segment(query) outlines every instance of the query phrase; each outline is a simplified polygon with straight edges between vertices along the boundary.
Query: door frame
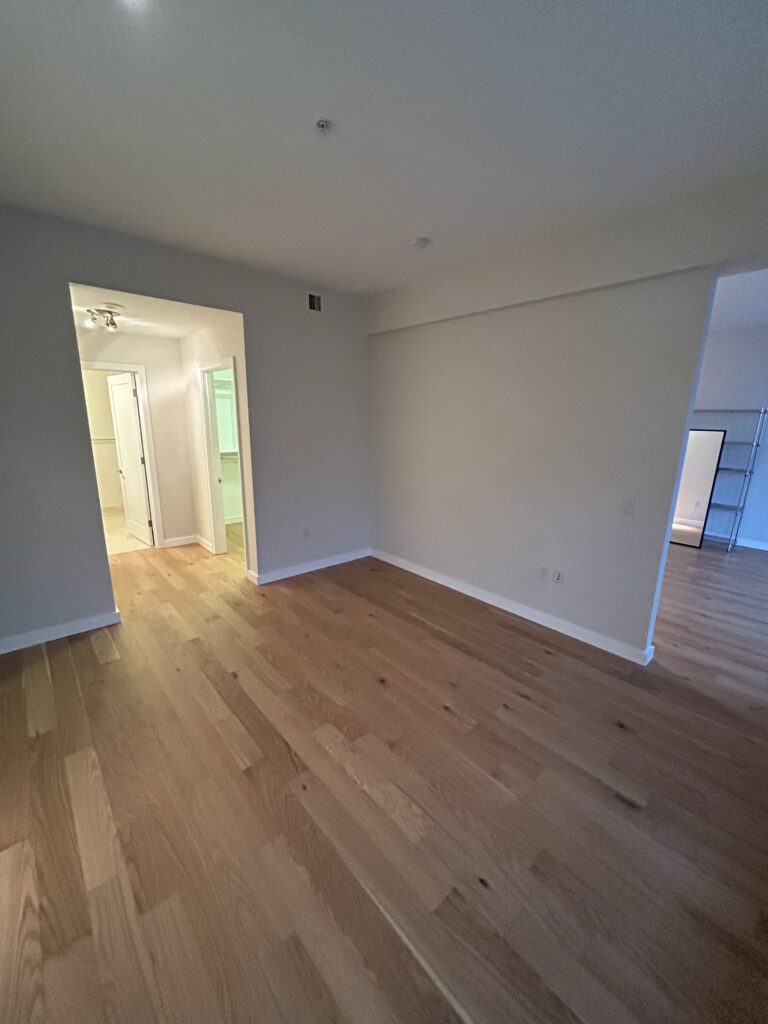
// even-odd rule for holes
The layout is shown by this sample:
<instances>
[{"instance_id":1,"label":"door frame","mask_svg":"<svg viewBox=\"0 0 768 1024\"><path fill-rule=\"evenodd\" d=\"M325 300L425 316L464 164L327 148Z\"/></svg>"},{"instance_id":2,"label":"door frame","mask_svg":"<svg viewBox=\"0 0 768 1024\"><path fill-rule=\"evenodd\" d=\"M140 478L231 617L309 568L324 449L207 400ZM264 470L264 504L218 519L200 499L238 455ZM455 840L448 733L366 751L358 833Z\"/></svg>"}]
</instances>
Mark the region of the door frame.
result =
<instances>
[{"instance_id":1,"label":"door frame","mask_svg":"<svg viewBox=\"0 0 768 1024\"><path fill-rule=\"evenodd\" d=\"M158 480L157 476L145 366L138 364L131 364L109 361L94 361L80 360L81 369L133 373L136 385L139 421L144 450L147 487L155 548L163 547L165 538L160 507Z\"/></svg>"},{"instance_id":2,"label":"door frame","mask_svg":"<svg viewBox=\"0 0 768 1024\"><path fill-rule=\"evenodd\" d=\"M242 460L242 436L237 386L237 371L234 357L223 357L215 362L200 365L196 367L202 411L208 502L212 531L212 555L225 554L228 550L222 491L219 481L219 468L220 464L217 423L214 398L208 382L214 379L208 375L217 370L231 370L233 375L233 396L235 404L235 420L240 460L240 483L243 513L243 534L246 551L246 568L248 563L247 546L247 517Z\"/></svg>"}]
</instances>

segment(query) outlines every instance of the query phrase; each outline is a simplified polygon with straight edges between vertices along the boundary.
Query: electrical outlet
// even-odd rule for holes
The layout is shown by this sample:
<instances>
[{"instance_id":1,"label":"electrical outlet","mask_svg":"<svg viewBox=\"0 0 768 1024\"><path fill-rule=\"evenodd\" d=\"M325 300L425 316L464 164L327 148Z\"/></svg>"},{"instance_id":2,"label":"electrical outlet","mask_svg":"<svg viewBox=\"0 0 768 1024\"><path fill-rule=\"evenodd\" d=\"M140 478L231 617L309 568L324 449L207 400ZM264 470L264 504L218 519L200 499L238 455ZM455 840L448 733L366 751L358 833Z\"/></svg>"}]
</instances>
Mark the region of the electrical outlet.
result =
<instances>
[{"instance_id":1,"label":"electrical outlet","mask_svg":"<svg viewBox=\"0 0 768 1024\"><path fill-rule=\"evenodd\" d=\"M622 504L622 512L624 515L631 516L634 514L634 506L635 504L634 499L625 499Z\"/></svg>"},{"instance_id":2,"label":"electrical outlet","mask_svg":"<svg viewBox=\"0 0 768 1024\"><path fill-rule=\"evenodd\" d=\"M538 571L538 578L541 580L548 580L549 576L549 571L547 566L541 566Z\"/></svg>"},{"instance_id":3,"label":"electrical outlet","mask_svg":"<svg viewBox=\"0 0 768 1024\"><path fill-rule=\"evenodd\" d=\"M564 570L560 569L554 569L552 576L552 581L556 584L563 585L565 577Z\"/></svg>"}]
</instances>

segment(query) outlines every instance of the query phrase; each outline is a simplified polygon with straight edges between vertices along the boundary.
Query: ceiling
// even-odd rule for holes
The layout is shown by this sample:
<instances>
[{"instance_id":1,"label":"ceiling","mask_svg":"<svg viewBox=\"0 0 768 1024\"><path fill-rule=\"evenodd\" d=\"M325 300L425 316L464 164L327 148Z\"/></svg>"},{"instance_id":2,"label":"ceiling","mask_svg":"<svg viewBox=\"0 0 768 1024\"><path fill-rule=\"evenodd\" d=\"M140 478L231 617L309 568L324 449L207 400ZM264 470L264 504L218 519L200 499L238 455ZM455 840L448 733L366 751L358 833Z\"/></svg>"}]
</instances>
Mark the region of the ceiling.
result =
<instances>
[{"instance_id":1,"label":"ceiling","mask_svg":"<svg viewBox=\"0 0 768 1024\"><path fill-rule=\"evenodd\" d=\"M765 328L768 336L768 270L764 269L751 272L722 277L718 280L709 327L710 330L724 330Z\"/></svg>"},{"instance_id":2,"label":"ceiling","mask_svg":"<svg viewBox=\"0 0 768 1024\"><path fill-rule=\"evenodd\" d=\"M557 235L701 188L749 176L768 166L768 3L756 0L389 0L4 0L0 10L0 198L351 290L378 291L421 275L520 250L534 235ZM313 127L321 115L334 120L334 132L321 138ZM433 245L417 251L407 243L416 236L432 237Z\"/></svg>"},{"instance_id":3,"label":"ceiling","mask_svg":"<svg viewBox=\"0 0 768 1024\"><path fill-rule=\"evenodd\" d=\"M113 303L124 307L123 311L116 314L119 333L155 337L176 339L184 337L204 328L213 328L225 318L235 317L241 322L241 314L163 299L72 283L70 289L76 328L85 330L84 323L89 308L98 308Z\"/></svg>"}]
</instances>

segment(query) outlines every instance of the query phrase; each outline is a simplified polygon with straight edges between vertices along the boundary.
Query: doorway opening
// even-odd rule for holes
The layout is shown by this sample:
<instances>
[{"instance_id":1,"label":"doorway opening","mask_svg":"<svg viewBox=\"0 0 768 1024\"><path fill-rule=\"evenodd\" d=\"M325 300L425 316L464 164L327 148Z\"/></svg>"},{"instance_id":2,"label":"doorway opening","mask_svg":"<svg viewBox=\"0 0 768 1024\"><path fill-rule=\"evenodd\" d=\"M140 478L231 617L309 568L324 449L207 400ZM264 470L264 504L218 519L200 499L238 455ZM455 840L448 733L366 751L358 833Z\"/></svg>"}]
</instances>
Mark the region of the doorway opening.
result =
<instances>
[{"instance_id":1,"label":"doorway opening","mask_svg":"<svg viewBox=\"0 0 768 1024\"><path fill-rule=\"evenodd\" d=\"M213 555L226 555L245 574L256 576L255 516L253 498L243 319L238 313L73 283L70 288L100 511L109 558L131 557L154 548L180 548L193 544Z\"/></svg>"},{"instance_id":2,"label":"doorway opening","mask_svg":"<svg viewBox=\"0 0 768 1024\"><path fill-rule=\"evenodd\" d=\"M214 554L228 553L244 555L245 545L243 523L244 502L238 421L237 397L234 365L230 364L200 368L200 384L203 403L203 416L211 513Z\"/></svg>"},{"instance_id":3,"label":"doorway opening","mask_svg":"<svg viewBox=\"0 0 768 1024\"><path fill-rule=\"evenodd\" d=\"M149 465L152 461L141 408L144 398L144 382L139 370L83 361L81 365L87 415L103 526L108 554L116 554L153 547L155 543Z\"/></svg>"},{"instance_id":4,"label":"doorway opening","mask_svg":"<svg viewBox=\"0 0 768 1024\"><path fill-rule=\"evenodd\" d=\"M686 622L690 648L685 655L708 671L717 670L710 651L719 627L713 625L719 610L728 615L728 621L745 622L759 618L759 594L768 582L768 342L768 269L722 275L717 282L688 424L682 472L675 498L675 508L654 636L658 653L682 620ZM749 688L762 670L757 653L753 659L744 633L744 646L740 654L744 686ZM676 653L667 650L669 665Z\"/></svg>"}]
</instances>

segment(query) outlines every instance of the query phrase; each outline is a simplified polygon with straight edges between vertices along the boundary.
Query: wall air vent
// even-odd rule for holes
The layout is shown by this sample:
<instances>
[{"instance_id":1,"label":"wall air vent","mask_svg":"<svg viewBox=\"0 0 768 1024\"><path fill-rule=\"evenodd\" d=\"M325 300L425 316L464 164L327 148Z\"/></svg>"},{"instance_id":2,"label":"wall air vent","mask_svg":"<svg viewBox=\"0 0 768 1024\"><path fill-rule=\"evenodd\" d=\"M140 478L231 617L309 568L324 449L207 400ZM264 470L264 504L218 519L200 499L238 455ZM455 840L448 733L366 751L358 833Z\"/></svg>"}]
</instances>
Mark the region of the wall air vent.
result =
<instances>
[{"instance_id":1,"label":"wall air vent","mask_svg":"<svg viewBox=\"0 0 768 1024\"><path fill-rule=\"evenodd\" d=\"M308 298L308 306L309 310L314 311L321 311L322 306L321 303L322 302L320 294L315 294L309 293Z\"/></svg>"}]
</instances>

